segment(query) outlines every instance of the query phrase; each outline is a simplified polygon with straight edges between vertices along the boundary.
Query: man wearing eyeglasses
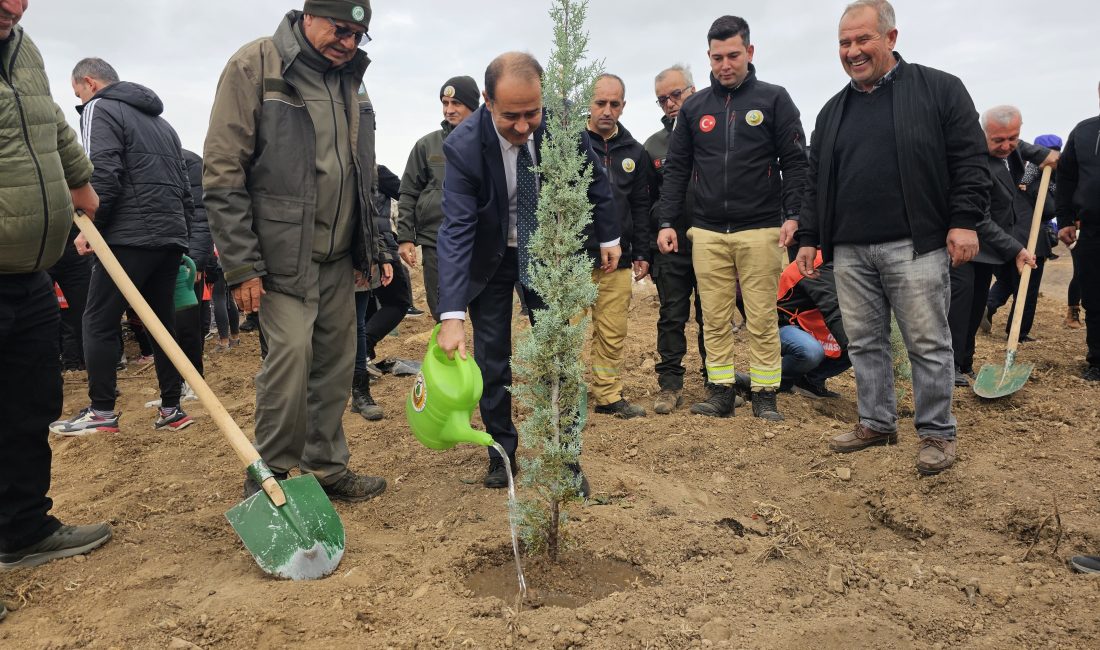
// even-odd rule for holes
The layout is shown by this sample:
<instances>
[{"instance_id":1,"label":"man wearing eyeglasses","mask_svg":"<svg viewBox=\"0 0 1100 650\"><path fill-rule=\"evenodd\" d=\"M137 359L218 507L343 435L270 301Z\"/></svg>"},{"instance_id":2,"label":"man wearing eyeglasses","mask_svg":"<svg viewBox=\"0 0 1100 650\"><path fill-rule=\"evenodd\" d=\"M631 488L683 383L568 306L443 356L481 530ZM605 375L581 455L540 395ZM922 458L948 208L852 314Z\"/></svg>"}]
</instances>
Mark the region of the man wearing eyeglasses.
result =
<instances>
[{"instance_id":1,"label":"man wearing eyeglasses","mask_svg":"<svg viewBox=\"0 0 1100 650\"><path fill-rule=\"evenodd\" d=\"M708 52L712 72L710 85L684 101L671 134L658 213L658 249L663 253L679 251L680 237L673 225L684 211L686 195L693 194L692 227L686 234L692 239L692 256L704 317L708 398L692 407L692 413L716 417L732 416L735 404L734 338L730 325L734 315L737 283L741 284L749 335L749 368L754 416L768 420L783 420L775 401L781 378L781 345L774 311L779 277L786 264L782 248L790 243L797 226L807 165L804 149L805 139L798 110L784 88L758 79L752 62L754 51L747 22L736 15L716 18L707 34Z\"/></svg>"},{"instance_id":2,"label":"man wearing eyeglasses","mask_svg":"<svg viewBox=\"0 0 1100 650\"><path fill-rule=\"evenodd\" d=\"M270 349L256 378L256 447L265 462L280 480L293 468L314 474L332 499L363 501L383 493L387 484L383 478L360 475L348 468L349 452L341 422L352 381L356 335L353 293L356 280L368 284L373 276L386 285L392 278L392 260L371 217L370 194L375 182L375 115L362 79L370 59L357 47L366 42L371 10L368 0L307 0L302 11L289 11L273 35L245 45L230 59L219 81L204 151L205 202L227 283L244 313L257 312ZM245 479L245 496L259 491L257 477L250 475Z\"/></svg>"},{"instance_id":3,"label":"man wearing eyeglasses","mask_svg":"<svg viewBox=\"0 0 1100 650\"><path fill-rule=\"evenodd\" d=\"M654 411L659 414L669 414L682 404L683 377L686 372L681 362L687 351L685 326L691 315L691 296L695 292L695 318L698 325L698 349L704 364L706 357L702 325L702 308L699 300L697 283L691 257L691 243L686 233L691 224L692 199L689 193L683 210L670 222L676 233L679 244L678 250L665 253L659 252L655 243L658 228L656 210L651 210L652 217L651 228L655 236L651 248L653 260L650 272L658 291L660 306L657 327L657 349L661 360L656 366L660 392L654 404ZM644 146L655 172L655 183L651 184L652 205L656 208L663 178L670 134L683 102L696 91L690 70L685 65L677 64L660 72L655 79L656 100L665 115L661 119L663 128L649 137ZM706 379L705 366L701 372Z\"/></svg>"}]
</instances>

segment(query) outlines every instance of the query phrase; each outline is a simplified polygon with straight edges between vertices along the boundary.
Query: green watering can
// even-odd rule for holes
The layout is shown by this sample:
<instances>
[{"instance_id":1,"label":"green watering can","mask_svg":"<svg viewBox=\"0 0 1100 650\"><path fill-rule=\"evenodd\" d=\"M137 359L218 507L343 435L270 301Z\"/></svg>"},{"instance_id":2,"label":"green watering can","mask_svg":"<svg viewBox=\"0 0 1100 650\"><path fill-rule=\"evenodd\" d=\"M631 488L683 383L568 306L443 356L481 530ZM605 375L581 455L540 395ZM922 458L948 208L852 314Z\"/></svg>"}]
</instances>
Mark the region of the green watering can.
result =
<instances>
[{"instance_id":1,"label":"green watering can","mask_svg":"<svg viewBox=\"0 0 1100 650\"><path fill-rule=\"evenodd\" d=\"M195 292L195 285L197 273L197 267L193 260L186 255L182 255L174 292L174 301L176 312L198 306L198 301Z\"/></svg>"},{"instance_id":2,"label":"green watering can","mask_svg":"<svg viewBox=\"0 0 1100 650\"><path fill-rule=\"evenodd\" d=\"M494 441L488 433L473 429L470 425L473 410L477 407L483 391L483 382L480 370L472 357L463 360L456 352L453 360L438 346L436 338L441 326L436 325L431 335L421 370L406 401L407 420L416 438L426 447L437 450L447 450L462 442L492 447Z\"/></svg>"}]
</instances>

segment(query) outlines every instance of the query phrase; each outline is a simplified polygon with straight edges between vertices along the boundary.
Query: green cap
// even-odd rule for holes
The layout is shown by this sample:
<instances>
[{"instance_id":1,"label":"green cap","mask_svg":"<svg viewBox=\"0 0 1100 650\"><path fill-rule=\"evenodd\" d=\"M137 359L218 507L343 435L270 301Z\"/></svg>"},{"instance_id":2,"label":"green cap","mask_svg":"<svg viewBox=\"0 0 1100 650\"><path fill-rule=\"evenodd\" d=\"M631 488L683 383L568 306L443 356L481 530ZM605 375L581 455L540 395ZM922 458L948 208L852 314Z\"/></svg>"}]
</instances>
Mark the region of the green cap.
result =
<instances>
[{"instance_id":1,"label":"green cap","mask_svg":"<svg viewBox=\"0 0 1100 650\"><path fill-rule=\"evenodd\" d=\"M369 0L306 0L303 9L304 13L359 24L368 29L371 16L371 10Z\"/></svg>"}]
</instances>

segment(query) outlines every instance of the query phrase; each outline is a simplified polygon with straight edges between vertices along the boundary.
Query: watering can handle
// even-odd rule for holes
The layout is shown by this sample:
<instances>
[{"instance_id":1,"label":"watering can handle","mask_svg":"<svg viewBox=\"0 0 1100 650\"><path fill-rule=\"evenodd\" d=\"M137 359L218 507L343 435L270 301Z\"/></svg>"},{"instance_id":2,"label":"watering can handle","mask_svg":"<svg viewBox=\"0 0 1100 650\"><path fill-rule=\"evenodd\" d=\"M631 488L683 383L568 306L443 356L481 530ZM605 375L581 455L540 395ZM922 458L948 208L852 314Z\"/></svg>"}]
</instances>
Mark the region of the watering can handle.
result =
<instances>
[{"instance_id":1,"label":"watering can handle","mask_svg":"<svg viewBox=\"0 0 1100 650\"><path fill-rule=\"evenodd\" d=\"M191 283L194 283L197 275L197 267L193 259L186 255L182 255L180 263L188 269L188 276Z\"/></svg>"},{"instance_id":2,"label":"watering can handle","mask_svg":"<svg viewBox=\"0 0 1100 650\"><path fill-rule=\"evenodd\" d=\"M469 383L472 379L472 374L474 371L474 367L469 358L464 359L456 352L453 359L449 357L437 344L437 335L441 328L441 324L437 324L433 329L429 341L429 351L442 364L458 368L461 373L464 384Z\"/></svg>"}]
</instances>

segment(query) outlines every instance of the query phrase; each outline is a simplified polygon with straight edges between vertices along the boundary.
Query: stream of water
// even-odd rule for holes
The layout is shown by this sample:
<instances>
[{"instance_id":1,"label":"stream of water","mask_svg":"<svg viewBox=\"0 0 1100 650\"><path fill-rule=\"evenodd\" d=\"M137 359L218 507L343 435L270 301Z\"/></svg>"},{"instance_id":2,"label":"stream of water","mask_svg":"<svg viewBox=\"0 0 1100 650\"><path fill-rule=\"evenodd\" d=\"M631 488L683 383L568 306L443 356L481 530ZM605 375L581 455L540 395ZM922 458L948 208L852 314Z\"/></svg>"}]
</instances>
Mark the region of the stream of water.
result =
<instances>
[{"instance_id":1,"label":"stream of water","mask_svg":"<svg viewBox=\"0 0 1100 650\"><path fill-rule=\"evenodd\" d=\"M509 523L520 597L525 597L527 592L519 548L516 523L513 516L516 505L516 497L513 473L510 460L508 455L499 443L494 442L493 446L503 459L508 479Z\"/></svg>"}]
</instances>

